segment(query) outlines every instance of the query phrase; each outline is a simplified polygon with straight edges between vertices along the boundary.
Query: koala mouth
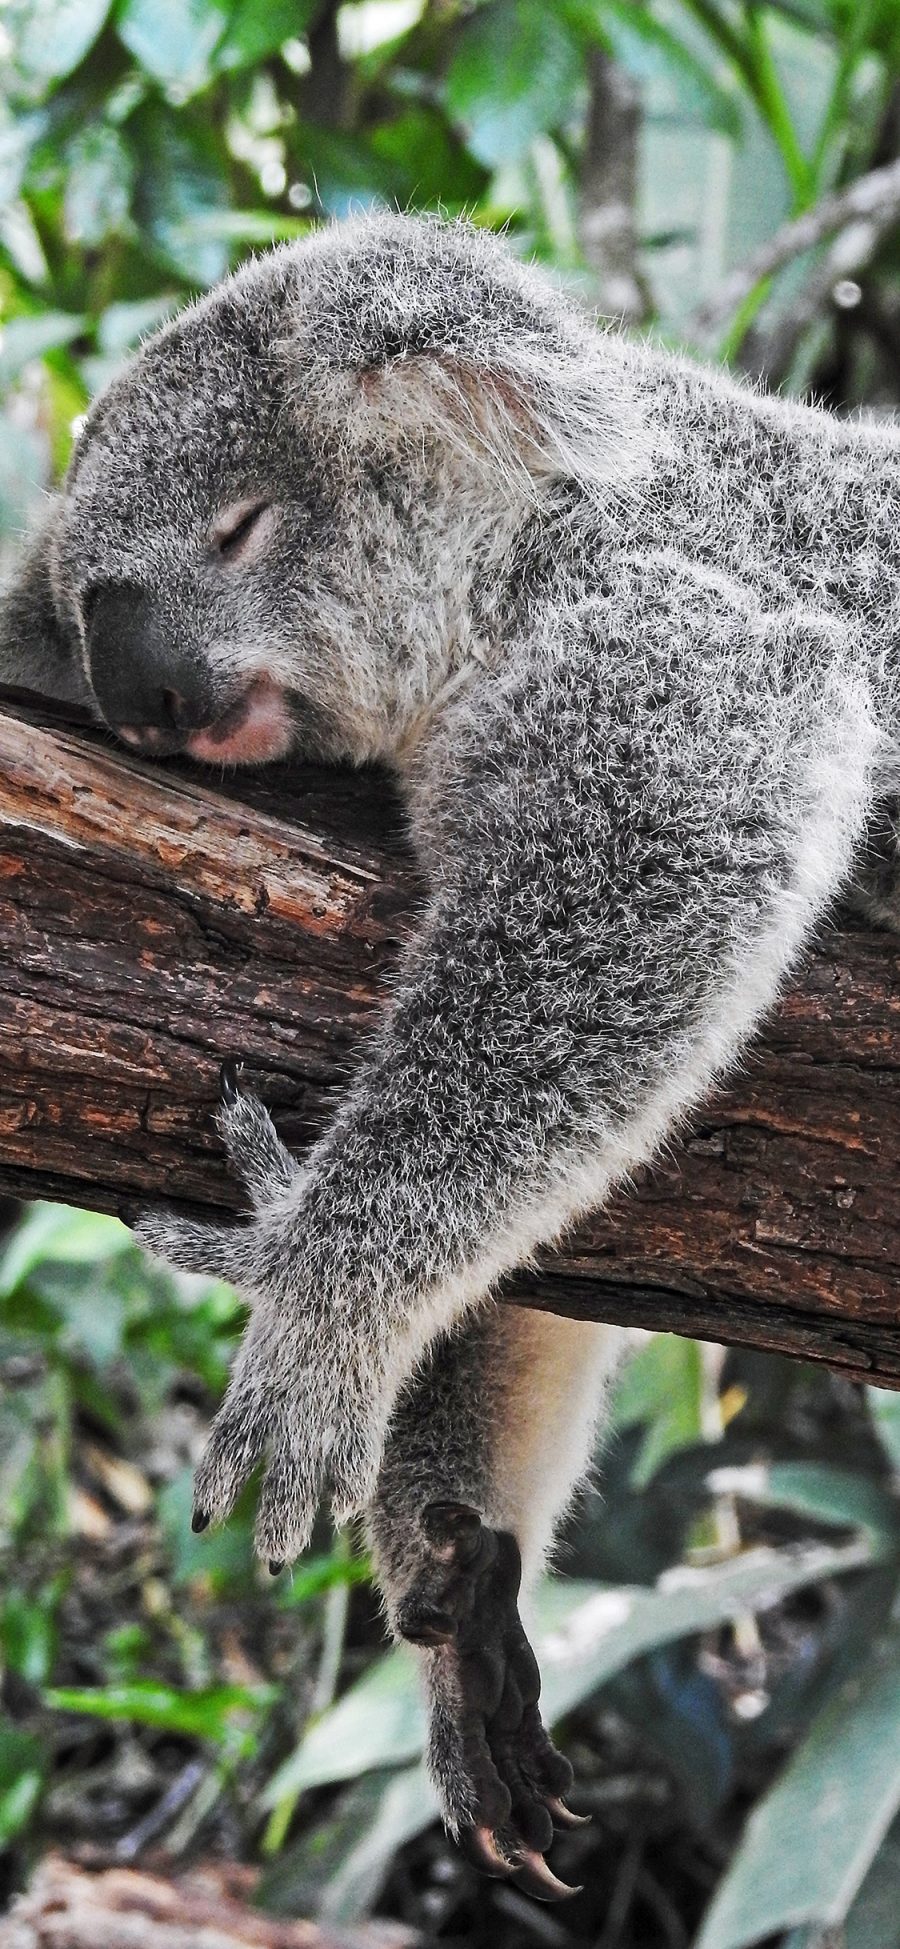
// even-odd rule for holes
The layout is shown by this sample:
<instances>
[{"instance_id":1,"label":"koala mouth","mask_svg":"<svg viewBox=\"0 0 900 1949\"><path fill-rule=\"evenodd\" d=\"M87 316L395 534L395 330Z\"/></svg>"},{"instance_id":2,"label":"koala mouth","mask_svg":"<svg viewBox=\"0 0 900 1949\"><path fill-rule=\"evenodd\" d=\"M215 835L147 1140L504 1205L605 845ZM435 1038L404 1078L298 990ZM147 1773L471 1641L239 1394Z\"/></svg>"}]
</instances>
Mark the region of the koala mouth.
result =
<instances>
[{"instance_id":1,"label":"koala mouth","mask_svg":"<svg viewBox=\"0 0 900 1949\"><path fill-rule=\"evenodd\" d=\"M184 747L190 756L203 762L232 765L270 762L287 756L293 741L292 719L284 693L270 677L261 674L218 719L189 736Z\"/></svg>"}]
</instances>

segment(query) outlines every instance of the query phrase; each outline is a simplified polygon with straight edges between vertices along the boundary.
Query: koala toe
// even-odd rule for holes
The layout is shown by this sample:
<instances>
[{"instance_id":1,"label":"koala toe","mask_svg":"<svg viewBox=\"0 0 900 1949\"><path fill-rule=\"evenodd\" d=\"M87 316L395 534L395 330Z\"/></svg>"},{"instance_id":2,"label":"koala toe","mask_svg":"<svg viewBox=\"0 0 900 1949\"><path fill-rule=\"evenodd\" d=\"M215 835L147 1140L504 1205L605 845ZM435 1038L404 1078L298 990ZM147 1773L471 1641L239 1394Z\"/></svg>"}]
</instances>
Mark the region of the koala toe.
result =
<instances>
[{"instance_id":1,"label":"koala toe","mask_svg":"<svg viewBox=\"0 0 900 1949\"><path fill-rule=\"evenodd\" d=\"M428 1651L431 1700L430 1763L449 1827L469 1857L488 1875L502 1876L541 1900L558 1900L573 1892L553 1874L543 1857L551 1845L555 1826L578 1823L561 1798L573 1781L571 1767L550 1741L539 1714L540 1672L517 1611L522 1561L513 1535L490 1529L467 1504L432 1503L422 1516L423 1549L420 1570L395 1611L398 1632Z\"/></svg>"},{"instance_id":2,"label":"koala toe","mask_svg":"<svg viewBox=\"0 0 900 1949\"><path fill-rule=\"evenodd\" d=\"M288 1190L298 1174L297 1162L280 1139L268 1111L258 1097L239 1088L240 1065L233 1061L225 1061L220 1071L220 1101L216 1119L217 1127L225 1145L232 1168L244 1186L257 1210L262 1210L277 1196Z\"/></svg>"},{"instance_id":3,"label":"koala toe","mask_svg":"<svg viewBox=\"0 0 900 1949\"><path fill-rule=\"evenodd\" d=\"M143 1215L134 1227L135 1238L143 1248L181 1271L233 1283L240 1282L242 1267L242 1228L195 1222L164 1213Z\"/></svg>"}]
</instances>

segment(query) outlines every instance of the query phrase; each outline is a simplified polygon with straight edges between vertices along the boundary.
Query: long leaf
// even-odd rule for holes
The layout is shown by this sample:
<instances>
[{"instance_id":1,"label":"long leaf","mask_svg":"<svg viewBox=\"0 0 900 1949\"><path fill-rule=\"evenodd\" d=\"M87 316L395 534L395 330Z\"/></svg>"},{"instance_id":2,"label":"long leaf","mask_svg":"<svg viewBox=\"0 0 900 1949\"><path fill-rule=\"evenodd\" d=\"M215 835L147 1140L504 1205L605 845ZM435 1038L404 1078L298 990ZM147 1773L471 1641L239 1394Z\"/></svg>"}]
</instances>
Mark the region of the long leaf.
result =
<instances>
[{"instance_id":1,"label":"long leaf","mask_svg":"<svg viewBox=\"0 0 900 1949\"><path fill-rule=\"evenodd\" d=\"M870 1386L865 1390L869 1406L879 1438L893 1468L900 1476L900 1392Z\"/></svg>"},{"instance_id":2,"label":"long leaf","mask_svg":"<svg viewBox=\"0 0 900 1949\"><path fill-rule=\"evenodd\" d=\"M708 126L736 138L741 132L741 120L735 87L724 84L697 52L680 38L665 20L657 19L648 8L634 5L634 0L565 0L564 10L570 21L584 32L607 46L617 61L641 86L649 81L665 82L679 108Z\"/></svg>"},{"instance_id":3,"label":"long leaf","mask_svg":"<svg viewBox=\"0 0 900 1949\"><path fill-rule=\"evenodd\" d=\"M893 1631L862 1675L844 1683L815 1721L807 1737L776 1784L749 1818L739 1851L715 1897L694 1949L744 1949L784 1930L813 1924L825 1929L843 1923L900 1804L900 1630Z\"/></svg>"},{"instance_id":4,"label":"long leaf","mask_svg":"<svg viewBox=\"0 0 900 1949\"><path fill-rule=\"evenodd\" d=\"M862 1472L836 1468L826 1463L789 1462L771 1465L753 1465L713 1470L708 1479L712 1491L732 1493L766 1507L788 1509L822 1524L863 1530L870 1534L877 1546L888 1552L900 1550L900 1498Z\"/></svg>"},{"instance_id":5,"label":"long leaf","mask_svg":"<svg viewBox=\"0 0 900 1949\"><path fill-rule=\"evenodd\" d=\"M737 1615L768 1606L794 1589L873 1562L878 1553L869 1538L838 1547L821 1545L781 1550L758 1549L726 1565L666 1573L653 1588L550 1582L539 1592L537 1645L543 1676L544 1712L551 1723L573 1709L634 1658L662 1644L713 1627ZM370 1768L408 1763L422 1752L426 1732L414 1663L405 1651L390 1652L309 1729L296 1751L279 1768L263 1792L263 1805L272 1806L286 1795L355 1776Z\"/></svg>"},{"instance_id":6,"label":"long leaf","mask_svg":"<svg viewBox=\"0 0 900 1949\"><path fill-rule=\"evenodd\" d=\"M110 1721L128 1721L219 1741L225 1736L231 1715L237 1711L256 1711L274 1701L275 1693L272 1687L219 1686L188 1692L151 1681L138 1680L131 1683L98 1688L49 1688L44 1695L45 1703L52 1709L82 1714Z\"/></svg>"}]
</instances>

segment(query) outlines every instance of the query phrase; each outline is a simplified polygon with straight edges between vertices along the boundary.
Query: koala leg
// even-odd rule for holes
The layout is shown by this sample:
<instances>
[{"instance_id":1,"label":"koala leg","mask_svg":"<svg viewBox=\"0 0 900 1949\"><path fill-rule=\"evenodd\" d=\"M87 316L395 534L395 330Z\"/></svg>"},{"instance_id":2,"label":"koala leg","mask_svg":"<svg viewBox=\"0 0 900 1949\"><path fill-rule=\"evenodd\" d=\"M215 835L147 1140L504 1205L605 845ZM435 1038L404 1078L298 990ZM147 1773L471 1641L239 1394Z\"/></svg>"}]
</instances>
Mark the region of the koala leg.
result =
<instances>
[{"instance_id":1,"label":"koala leg","mask_svg":"<svg viewBox=\"0 0 900 1949\"><path fill-rule=\"evenodd\" d=\"M429 1716L429 1761L446 1824L481 1868L549 1901L569 1893L543 1860L556 1827L578 1823L562 1798L572 1784L572 1768L554 1747L540 1719L540 1672L519 1613L520 1585L532 1583L550 1541L555 1520L585 1469L606 1379L623 1342L617 1330L501 1307L487 1307L455 1333L439 1340L397 1406L368 1523L394 1634L421 1647Z\"/></svg>"}]
</instances>

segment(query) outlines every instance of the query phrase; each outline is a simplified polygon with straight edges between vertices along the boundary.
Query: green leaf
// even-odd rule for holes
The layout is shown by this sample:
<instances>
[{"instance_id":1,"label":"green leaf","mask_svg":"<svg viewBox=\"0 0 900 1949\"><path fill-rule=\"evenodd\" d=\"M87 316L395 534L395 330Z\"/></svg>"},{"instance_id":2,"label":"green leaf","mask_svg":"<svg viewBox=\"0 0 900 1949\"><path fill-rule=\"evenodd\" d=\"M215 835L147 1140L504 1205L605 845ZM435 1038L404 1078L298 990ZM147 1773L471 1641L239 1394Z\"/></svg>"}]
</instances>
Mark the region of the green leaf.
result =
<instances>
[{"instance_id":1,"label":"green leaf","mask_svg":"<svg viewBox=\"0 0 900 1949\"><path fill-rule=\"evenodd\" d=\"M539 1591L537 1649L543 1677L544 1712L551 1724L567 1714L634 1658L672 1640L705 1630L755 1608L764 1608L792 1590L874 1561L874 1546L867 1540L835 1547L817 1545L779 1550L755 1549L729 1564L667 1572L653 1588L548 1581ZM405 1649L390 1652L309 1728L299 1746L267 1783L262 1804L271 1807L290 1794L357 1775L371 1768L406 1763L423 1751L425 1728L416 1667Z\"/></svg>"},{"instance_id":2,"label":"green leaf","mask_svg":"<svg viewBox=\"0 0 900 1949\"><path fill-rule=\"evenodd\" d=\"M616 1387L612 1417L616 1426L646 1424L646 1433L632 1472L632 1486L644 1487L668 1455L703 1438L703 1376L701 1348L697 1342L671 1334L657 1334L629 1360Z\"/></svg>"},{"instance_id":3,"label":"green leaf","mask_svg":"<svg viewBox=\"0 0 900 1949\"><path fill-rule=\"evenodd\" d=\"M291 1572L289 1578L281 1580L278 1591L279 1607L285 1609L299 1606L332 1589L363 1584L371 1579L371 1565L365 1557L350 1557L336 1550L330 1555L301 1559Z\"/></svg>"},{"instance_id":4,"label":"green leaf","mask_svg":"<svg viewBox=\"0 0 900 1949\"><path fill-rule=\"evenodd\" d=\"M900 1949L900 1903L897 1898L900 1887L900 1821L896 1821L878 1852L845 1921L843 1949Z\"/></svg>"},{"instance_id":5,"label":"green leaf","mask_svg":"<svg viewBox=\"0 0 900 1949\"><path fill-rule=\"evenodd\" d=\"M286 41L302 36L318 11L320 0L265 0L240 0L230 20L225 37L217 52L216 65L223 68L236 69L255 66L280 48Z\"/></svg>"},{"instance_id":6,"label":"green leaf","mask_svg":"<svg viewBox=\"0 0 900 1949\"><path fill-rule=\"evenodd\" d=\"M459 209L476 201L484 186L484 172L464 148L442 114L429 106L413 104L391 121L383 123L371 133L372 149L377 156L405 176L408 196L418 209L431 205L446 210Z\"/></svg>"},{"instance_id":7,"label":"green leaf","mask_svg":"<svg viewBox=\"0 0 900 1949\"><path fill-rule=\"evenodd\" d=\"M227 14L209 0L125 0L117 21L118 33L125 46L149 75L170 91L173 100L183 103L209 83L212 77L212 57L227 27Z\"/></svg>"},{"instance_id":8,"label":"green leaf","mask_svg":"<svg viewBox=\"0 0 900 1949\"><path fill-rule=\"evenodd\" d=\"M85 330L84 317L62 312L48 311L11 318L0 330L0 387L9 387L31 361L40 359L48 352L67 345ZM4 1290L4 1271L0 1265L0 1291ZM13 1248L15 1239L4 1256L4 1266Z\"/></svg>"},{"instance_id":9,"label":"green leaf","mask_svg":"<svg viewBox=\"0 0 900 1949\"><path fill-rule=\"evenodd\" d=\"M633 1659L670 1641L709 1629L749 1611L765 1610L791 1591L873 1561L876 1553L867 1539L839 1546L820 1545L750 1550L731 1562L702 1568L682 1567L664 1573L654 1587L626 1586L596 1589L572 1608L565 1604L555 1628L544 1609L545 1630L540 1645L544 1706L548 1719L554 1723L580 1704ZM566 1585L549 1585L551 1606Z\"/></svg>"},{"instance_id":10,"label":"green leaf","mask_svg":"<svg viewBox=\"0 0 900 1949\"><path fill-rule=\"evenodd\" d=\"M27 1824L40 1796L43 1782L46 1754L38 1737L0 1722L0 1847L7 1845Z\"/></svg>"},{"instance_id":11,"label":"green leaf","mask_svg":"<svg viewBox=\"0 0 900 1949\"><path fill-rule=\"evenodd\" d=\"M45 1684L51 1670L57 1641L56 1614L59 1599L62 1594L62 1584L58 1579L55 1585L45 1586L37 1603L23 1592L14 1588L7 1591L0 1613L0 1640L5 1664L31 1685Z\"/></svg>"},{"instance_id":12,"label":"green leaf","mask_svg":"<svg viewBox=\"0 0 900 1949\"><path fill-rule=\"evenodd\" d=\"M256 1712L272 1703L277 1694L274 1687L217 1686L191 1692L181 1691L150 1679L104 1688L50 1688L44 1694L44 1701L50 1709L83 1714L106 1721L124 1721L197 1736L220 1744L229 1731L229 1721L235 1712Z\"/></svg>"},{"instance_id":13,"label":"green leaf","mask_svg":"<svg viewBox=\"0 0 900 1949\"><path fill-rule=\"evenodd\" d=\"M641 87L655 84L654 114L667 113L689 123L692 119L735 138L741 133L741 117L734 89L722 83L706 61L646 6L635 6L632 0L565 0L563 11L573 21L607 46L617 61ZM660 93L667 105L661 108Z\"/></svg>"},{"instance_id":14,"label":"green leaf","mask_svg":"<svg viewBox=\"0 0 900 1949\"><path fill-rule=\"evenodd\" d=\"M223 240L231 243L256 245L264 247L280 241L292 241L309 233L310 225L308 219L288 217L275 212L234 210L221 208L197 212L171 228L171 237L177 240L179 250L188 251L198 245Z\"/></svg>"},{"instance_id":15,"label":"green leaf","mask_svg":"<svg viewBox=\"0 0 900 1949\"><path fill-rule=\"evenodd\" d=\"M304 1831L264 1872L256 1898L267 1911L288 1915L316 1913L334 1923L349 1924L368 1916L398 1849L423 1830L438 1816L436 1795L422 1764L393 1773L386 1770L372 1771L353 1783L328 1810L327 1817Z\"/></svg>"},{"instance_id":16,"label":"green leaf","mask_svg":"<svg viewBox=\"0 0 900 1949\"><path fill-rule=\"evenodd\" d=\"M64 231L69 242L87 247L95 246L125 227L128 219L134 166L131 155L118 131L107 123L96 121L86 126L68 147L64 199Z\"/></svg>"},{"instance_id":17,"label":"green leaf","mask_svg":"<svg viewBox=\"0 0 900 1949\"><path fill-rule=\"evenodd\" d=\"M207 1533L197 1535L190 1529L193 1503L193 1470L188 1467L179 1472L160 1492L157 1503L158 1516L167 1541L171 1582L177 1587L203 1578L214 1591L229 1587L234 1593L240 1586L253 1587L255 1562L252 1543L252 1513L246 1501L228 1523Z\"/></svg>"},{"instance_id":18,"label":"green leaf","mask_svg":"<svg viewBox=\"0 0 900 1949\"><path fill-rule=\"evenodd\" d=\"M448 113L463 126L470 153L487 166L496 166L523 156L535 136L559 127L571 113L572 98L583 71L582 49L559 14L540 0L497 0L477 13L462 32L446 78L445 96Z\"/></svg>"},{"instance_id":19,"label":"green leaf","mask_svg":"<svg viewBox=\"0 0 900 1949\"><path fill-rule=\"evenodd\" d=\"M697 1940L696 1949L743 1949L787 1928L813 1924L826 1929L843 1923L900 1804L900 1632L895 1631L867 1661L862 1672L843 1684L816 1719L808 1735L777 1782L749 1817L738 1852L717 1892Z\"/></svg>"},{"instance_id":20,"label":"green leaf","mask_svg":"<svg viewBox=\"0 0 900 1949\"><path fill-rule=\"evenodd\" d=\"M325 1918L337 1923L350 1923L366 1915L378 1894L397 1850L431 1823L438 1815L437 1797L424 1765L401 1770L383 1790L374 1820L356 1833L337 1871L322 1886L318 1912Z\"/></svg>"},{"instance_id":21,"label":"green leaf","mask_svg":"<svg viewBox=\"0 0 900 1949\"><path fill-rule=\"evenodd\" d=\"M49 85L66 77L78 66L97 38L108 16L111 0L18 0L18 4L9 9L5 17L13 42L13 58L27 80L36 85Z\"/></svg>"},{"instance_id":22,"label":"green leaf","mask_svg":"<svg viewBox=\"0 0 900 1949\"><path fill-rule=\"evenodd\" d=\"M36 1266L47 1261L87 1264L107 1260L122 1252L135 1250L129 1231L116 1219L59 1205L39 1204L34 1206L13 1234L0 1258L0 1298L7 1296L26 1281ZM4 349L16 326L53 324L56 336L46 342L43 348L66 343L84 328L84 320L52 312L37 320L13 320L4 331ZM33 350L27 356L38 356Z\"/></svg>"},{"instance_id":23,"label":"green leaf","mask_svg":"<svg viewBox=\"0 0 900 1949\"><path fill-rule=\"evenodd\" d=\"M373 1768L398 1765L418 1757L423 1748L425 1727L415 1665L403 1648L388 1653L370 1667L340 1700L309 1727L297 1750L276 1772L264 1789L263 1804L271 1807L286 1796L322 1784L352 1778Z\"/></svg>"},{"instance_id":24,"label":"green leaf","mask_svg":"<svg viewBox=\"0 0 900 1949\"><path fill-rule=\"evenodd\" d=\"M211 284L224 274L229 262L226 244L206 231L205 239L185 232L185 226L228 207L230 191L226 155L206 124L187 120L183 112L177 118L157 103L149 103L135 113L128 127L139 167L133 206L136 220L144 229L148 240L173 268L194 286Z\"/></svg>"},{"instance_id":25,"label":"green leaf","mask_svg":"<svg viewBox=\"0 0 900 1949\"><path fill-rule=\"evenodd\" d=\"M11 1389L7 1398L0 1397L0 1546L9 1544L28 1507L38 1443L32 1389Z\"/></svg>"},{"instance_id":26,"label":"green leaf","mask_svg":"<svg viewBox=\"0 0 900 1949\"><path fill-rule=\"evenodd\" d=\"M900 1499L868 1476L822 1463L790 1462L771 1465L753 1465L712 1470L708 1480L713 1493L731 1493L766 1507L788 1509L822 1524L858 1529L868 1532L876 1543L887 1551L900 1549Z\"/></svg>"},{"instance_id":27,"label":"green leaf","mask_svg":"<svg viewBox=\"0 0 900 1949\"><path fill-rule=\"evenodd\" d=\"M894 1469L900 1472L900 1392L868 1386L865 1390L869 1408L881 1443Z\"/></svg>"},{"instance_id":28,"label":"green leaf","mask_svg":"<svg viewBox=\"0 0 900 1949\"><path fill-rule=\"evenodd\" d=\"M178 297L174 292L156 294L151 298L116 302L106 307L99 320L97 336L101 352L108 359L117 361L123 359L140 338L174 313L178 305Z\"/></svg>"}]
</instances>

